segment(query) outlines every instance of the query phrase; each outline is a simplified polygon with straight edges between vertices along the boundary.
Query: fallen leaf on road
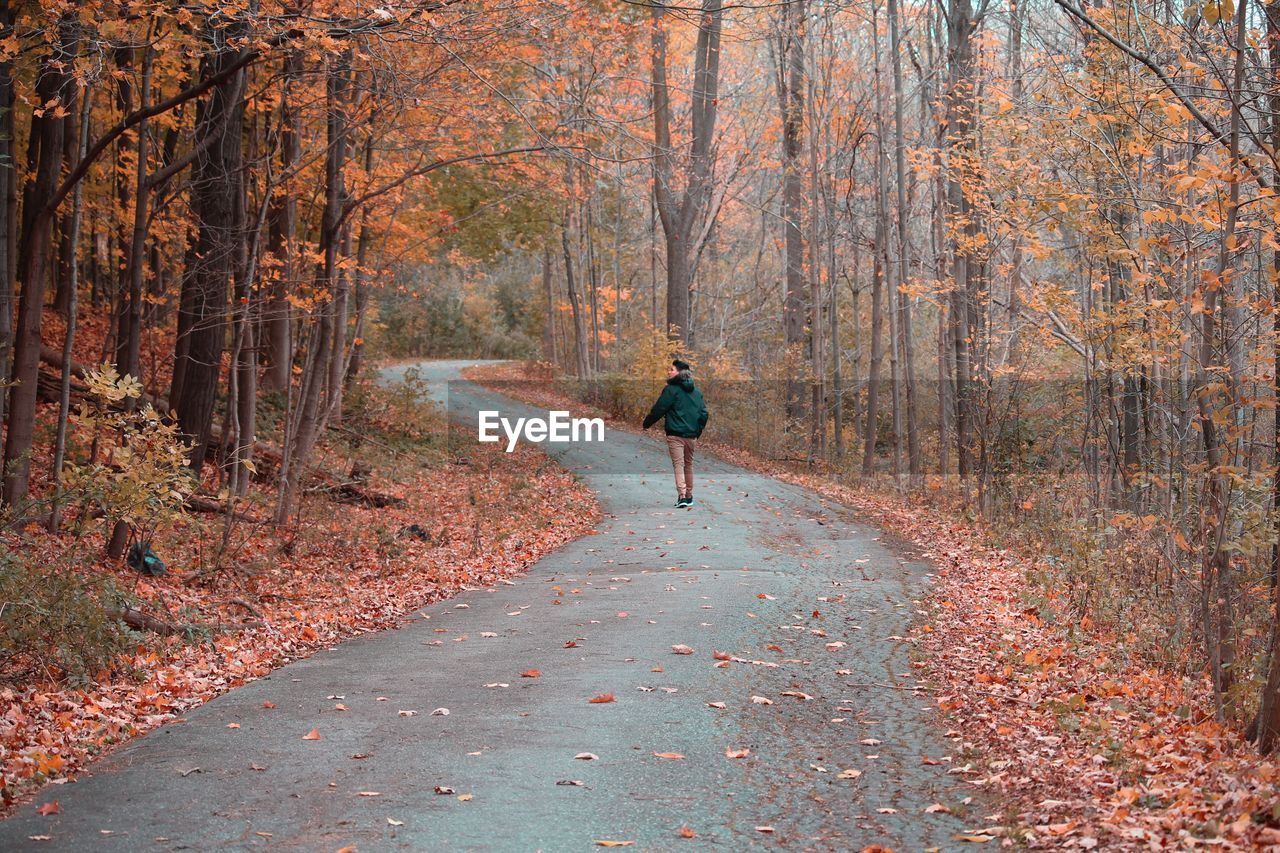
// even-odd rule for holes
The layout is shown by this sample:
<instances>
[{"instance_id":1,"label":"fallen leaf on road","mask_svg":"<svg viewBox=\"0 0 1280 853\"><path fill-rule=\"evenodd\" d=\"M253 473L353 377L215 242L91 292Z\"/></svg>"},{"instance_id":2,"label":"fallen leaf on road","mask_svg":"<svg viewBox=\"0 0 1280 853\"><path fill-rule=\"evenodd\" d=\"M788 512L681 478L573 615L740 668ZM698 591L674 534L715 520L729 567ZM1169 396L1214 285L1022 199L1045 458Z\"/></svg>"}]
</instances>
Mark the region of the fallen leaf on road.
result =
<instances>
[{"instance_id":1,"label":"fallen leaf on road","mask_svg":"<svg viewBox=\"0 0 1280 853\"><path fill-rule=\"evenodd\" d=\"M60 805L59 801L55 800L50 802L45 803L38 807L37 812L43 816L48 816L60 813Z\"/></svg>"},{"instance_id":2,"label":"fallen leaf on road","mask_svg":"<svg viewBox=\"0 0 1280 853\"><path fill-rule=\"evenodd\" d=\"M832 652L837 651L845 647L847 645L842 641L836 641L825 644L826 650Z\"/></svg>"},{"instance_id":3,"label":"fallen leaf on road","mask_svg":"<svg viewBox=\"0 0 1280 853\"><path fill-rule=\"evenodd\" d=\"M695 650L690 646L682 644L676 644L671 647L673 653L680 655L692 655Z\"/></svg>"},{"instance_id":4,"label":"fallen leaf on road","mask_svg":"<svg viewBox=\"0 0 1280 853\"><path fill-rule=\"evenodd\" d=\"M474 798L472 794L462 794L457 797L458 801L466 802L470 801Z\"/></svg>"},{"instance_id":5,"label":"fallen leaf on road","mask_svg":"<svg viewBox=\"0 0 1280 853\"><path fill-rule=\"evenodd\" d=\"M862 775L862 771L850 768L842 771L837 775L836 779L856 779Z\"/></svg>"},{"instance_id":6,"label":"fallen leaf on road","mask_svg":"<svg viewBox=\"0 0 1280 853\"><path fill-rule=\"evenodd\" d=\"M771 826L758 826L754 828L757 832L766 833L772 833L776 830Z\"/></svg>"},{"instance_id":7,"label":"fallen leaf on road","mask_svg":"<svg viewBox=\"0 0 1280 853\"><path fill-rule=\"evenodd\" d=\"M361 760L365 759L369 757L369 753L356 753L352 754L351 758L355 760Z\"/></svg>"},{"instance_id":8,"label":"fallen leaf on road","mask_svg":"<svg viewBox=\"0 0 1280 853\"><path fill-rule=\"evenodd\" d=\"M479 635L483 638L495 638L498 636L497 632L488 631L484 631Z\"/></svg>"},{"instance_id":9,"label":"fallen leaf on road","mask_svg":"<svg viewBox=\"0 0 1280 853\"><path fill-rule=\"evenodd\" d=\"M734 759L745 758L751 753L749 748L734 749L728 746L725 751L726 758Z\"/></svg>"},{"instance_id":10,"label":"fallen leaf on road","mask_svg":"<svg viewBox=\"0 0 1280 853\"><path fill-rule=\"evenodd\" d=\"M419 713L415 710L398 710L398 716L403 717L412 717L417 715Z\"/></svg>"},{"instance_id":11,"label":"fallen leaf on road","mask_svg":"<svg viewBox=\"0 0 1280 853\"><path fill-rule=\"evenodd\" d=\"M509 687L509 683L488 683L483 686L486 688L504 688Z\"/></svg>"},{"instance_id":12,"label":"fallen leaf on road","mask_svg":"<svg viewBox=\"0 0 1280 853\"><path fill-rule=\"evenodd\" d=\"M805 693L798 691L784 691L779 695L792 697L800 699L803 701L808 701L814 698Z\"/></svg>"},{"instance_id":13,"label":"fallen leaf on road","mask_svg":"<svg viewBox=\"0 0 1280 853\"><path fill-rule=\"evenodd\" d=\"M680 827L677 833L678 837L689 839L696 838L698 834L686 825Z\"/></svg>"},{"instance_id":14,"label":"fallen leaf on road","mask_svg":"<svg viewBox=\"0 0 1280 853\"><path fill-rule=\"evenodd\" d=\"M994 840L994 836L983 834L956 834L953 839L960 841L978 843L983 843Z\"/></svg>"},{"instance_id":15,"label":"fallen leaf on road","mask_svg":"<svg viewBox=\"0 0 1280 853\"><path fill-rule=\"evenodd\" d=\"M656 752L652 754L657 758L671 760L682 760L686 757L682 754L677 752Z\"/></svg>"},{"instance_id":16,"label":"fallen leaf on road","mask_svg":"<svg viewBox=\"0 0 1280 853\"><path fill-rule=\"evenodd\" d=\"M430 715L435 716L448 716L450 712L448 708L441 707L433 710Z\"/></svg>"},{"instance_id":17,"label":"fallen leaf on road","mask_svg":"<svg viewBox=\"0 0 1280 853\"><path fill-rule=\"evenodd\" d=\"M769 595L765 593L759 593L757 596L758 599L763 600L776 600L774 596Z\"/></svg>"},{"instance_id":18,"label":"fallen leaf on road","mask_svg":"<svg viewBox=\"0 0 1280 853\"><path fill-rule=\"evenodd\" d=\"M611 848L614 847L625 847L634 845L636 841L628 841L610 840L598 839L593 842L598 846Z\"/></svg>"},{"instance_id":19,"label":"fallen leaf on road","mask_svg":"<svg viewBox=\"0 0 1280 853\"><path fill-rule=\"evenodd\" d=\"M372 791L361 791L357 794L362 797L373 797L380 796L382 792Z\"/></svg>"},{"instance_id":20,"label":"fallen leaf on road","mask_svg":"<svg viewBox=\"0 0 1280 853\"><path fill-rule=\"evenodd\" d=\"M716 709L723 710L727 708L726 702L708 702L707 707Z\"/></svg>"},{"instance_id":21,"label":"fallen leaf on road","mask_svg":"<svg viewBox=\"0 0 1280 853\"><path fill-rule=\"evenodd\" d=\"M564 648L574 648L578 647L577 641L571 640L564 643Z\"/></svg>"},{"instance_id":22,"label":"fallen leaf on road","mask_svg":"<svg viewBox=\"0 0 1280 853\"><path fill-rule=\"evenodd\" d=\"M558 780L555 784L559 786L566 786L585 787L585 783L580 780Z\"/></svg>"},{"instance_id":23,"label":"fallen leaf on road","mask_svg":"<svg viewBox=\"0 0 1280 853\"><path fill-rule=\"evenodd\" d=\"M717 650L713 650L712 657L717 660L724 661L731 660L731 655L725 652Z\"/></svg>"},{"instance_id":24,"label":"fallen leaf on road","mask_svg":"<svg viewBox=\"0 0 1280 853\"><path fill-rule=\"evenodd\" d=\"M612 693L604 693L587 700L591 704L598 704L611 703L616 701L616 696Z\"/></svg>"},{"instance_id":25,"label":"fallen leaf on road","mask_svg":"<svg viewBox=\"0 0 1280 853\"><path fill-rule=\"evenodd\" d=\"M577 760L598 760L598 756L592 753L588 752L581 752L573 757Z\"/></svg>"},{"instance_id":26,"label":"fallen leaf on road","mask_svg":"<svg viewBox=\"0 0 1280 853\"><path fill-rule=\"evenodd\" d=\"M538 669L527 669L523 672L519 674L521 678L542 678L542 670Z\"/></svg>"},{"instance_id":27,"label":"fallen leaf on road","mask_svg":"<svg viewBox=\"0 0 1280 853\"><path fill-rule=\"evenodd\" d=\"M48 835L29 835L27 840L40 842L52 840L52 836Z\"/></svg>"},{"instance_id":28,"label":"fallen leaf on road","mask_svg":"<svg viewBox=\"0 0 1280 853\"><path fill-rule=\"evenodd\" d=\"M393 818L388 817L387 821L389 825L398 827L404 825L404 822Z\"/></svg>"},{"instance_id":29,"label":"fallen leaf on road","mask_svg":"<svg viewBox=\"0 0 1280 853\"><path fill-rule=\"evenodd\" d=\"M886 808L878 808L876 813L889 815L898 813L898 810L895 808Z\"/></svg>"},{"instance_id":30,"label":"fallen leaf on road","mask_svg":"<svg viewBox=\"0 0 1280 853\"><path fill-rule=\"evenodd\" d=\"M750 698L753 704L764 705L770 705L774 704L772 700L762 696L754 695Z\"/></svg>"},{"instance_id":31,"label":"fallen leaf on road","mask_svg":"<svg viewBox=\"0 0 1280 853\"><path fill-rule=\"evenodd\" d=\"M277 707L275 703L270 701L264 701L261 706L265 709L273 709Z\"/></svg>"},{"instance_id":32,"label":"fallen leaf on road","mask_svg":"<svg viewBox=\"0 0 1280 853\"><path fill-rule=\"evenodd\" d=\"M225 726L229 729L240 729L241 727L239 723L229 723Z\"/></svg>"},{"instance_id":33,"label":"fallen leaf on road","mask_svg":"<svg viewBox=\"0 0 1280 853\"><path fill-rule=\"evenodd\" d=\"M433 790L438 795L451 795L456 792L453 788L446 786L435 786Z\"/></svg>"},{"instance_id":34,"label":"fallen leaf on road","mask_svg":"<svg viewBox=\"0 0 1280 853\"><path fill-rule=\"evenodd\" d=\"M865 738L860 741L860 744L867 746L876 746L881 745L882 741L872 738Z\"/></svg>"},{"instance_id":35,"label":"fallen leaf on road","mask_svg":"<svg viewBox=\"0 0 1280 853\"><path fill-rule=\"evenodd\" d=\"M302 737L303 740L310 740L314 741L322 739L318 729L313 728L311 731Z\"/></svg>"},{"instance_id":36,"label":"fallen leaf on road","mask_svg":"<svg viewBox=\"0 0 1280 853\"><path fill-rule=\"evenodd\" d=\"M923 809L926 814L940 813L950 813L951 810L946 806L940 803L935 803Z\"/></svg>"},{"instance_id":37,"label":"fallen leaf on road","mask_svg":"<svg viewBox=\"0 0 1280 853\"><path fill-rule=\"evenodd\" d=\"M333 710L344 712L349 710L345 704L341 703L336 703Z\"/></svg>"}]
</instances>

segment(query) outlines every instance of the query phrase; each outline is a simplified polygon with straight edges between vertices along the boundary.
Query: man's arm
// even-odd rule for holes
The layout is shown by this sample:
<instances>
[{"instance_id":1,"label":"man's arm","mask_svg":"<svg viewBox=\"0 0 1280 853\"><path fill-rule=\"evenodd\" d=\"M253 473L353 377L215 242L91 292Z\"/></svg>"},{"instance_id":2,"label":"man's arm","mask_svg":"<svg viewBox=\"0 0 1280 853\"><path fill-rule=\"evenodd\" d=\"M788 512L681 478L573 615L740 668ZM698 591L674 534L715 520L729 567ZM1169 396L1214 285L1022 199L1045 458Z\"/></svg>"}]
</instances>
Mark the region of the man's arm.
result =
<instances>
[{"instance_id":1,"label":"man's arm","mask_svg":"<svg viewBox=\"0 0 1280 853\"><path fill-rule=\"evenodd\" d=\"M703 398L700 402L700 409L698 419L698 427L697 429L698 437L700 437L708 421L709 414Z\"/></svg>"},{"instance_id":2,"label":"man's arm","mask_svg":"<svg viewBox=\"0 0 1280 853\"><path fill-rule=\"evenodd\" d=\"M647 429L666 414L673 404L674 398L673 390L675 386L667 385L664 389L646 417L643 422L643 429Z\"/></svg>"}]
</instances>

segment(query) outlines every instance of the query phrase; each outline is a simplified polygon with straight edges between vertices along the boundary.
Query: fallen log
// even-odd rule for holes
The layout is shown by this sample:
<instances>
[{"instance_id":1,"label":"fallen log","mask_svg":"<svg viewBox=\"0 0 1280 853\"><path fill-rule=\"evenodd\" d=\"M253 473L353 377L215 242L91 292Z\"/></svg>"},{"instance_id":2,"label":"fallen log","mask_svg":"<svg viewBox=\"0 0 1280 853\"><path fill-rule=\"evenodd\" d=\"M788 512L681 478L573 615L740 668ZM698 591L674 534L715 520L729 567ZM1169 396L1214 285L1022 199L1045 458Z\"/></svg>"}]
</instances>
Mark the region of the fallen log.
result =
<instances>
[{"instance_id":1,"label":"fallen log","mask_svg":"<svg viewBox=\"0 0 1280 853\"><path fill-rule=\"evenodd\" d=\"M250 523L258 523L262 520L250 514L235 511L229 512L227 504L214 499L198 495L190 495L185 502L186 509L193 512L226 515L230 514L233 519Z\"/></svg>"},{"instance_id":2,"label":"fallen log","mask_svg":"<svg viewBox=\"0 0 1280 853\"><path fill-rule=\"evenodd\" d=\"M40 350L40 361L52 367L56 371L53 375L54 387L60 389L61 373L64 363L61 351L43 344ZM82 380L87 377L88 369L82 364L73 360L71 364L72 385L74 393L78 384L80 394L87 392L87 387L83 382L77 383L76 379ZM144 391L138 400L143 403L150 403L157 411L165 413L169 412L169 405L167 399L157 394ZM59 398L55 396L52 401L56 402Z\"/></svg>"},{"instance_id":3,"label":"fallen log","mask_svg":"<svg viewBox=\"0 0 1280 853\"><path fill-rule=\"evenodd\" d=\"M353 483L343 483L338 485L336 489L329 489L334 500L341 503L360 505L376 508L383 508L402 504L405 500L397 496L365 489Z\"/></svg>"},{"instance_id":4,"label":"fallen log","mask_svg":"<svg viewBox=\"0 0 1280 853\"><path fill-rule=\"evenodd\" d=\"M262 627L263 623L258 621L248 623L226 624L193 623L189 624L172 623L162 620L131 607L107 608L105 612L111 618L119 620L135 630L169 636L182 635L191 640L198 634L211 632L220 633Z\"/></svg>"}]
</instances>

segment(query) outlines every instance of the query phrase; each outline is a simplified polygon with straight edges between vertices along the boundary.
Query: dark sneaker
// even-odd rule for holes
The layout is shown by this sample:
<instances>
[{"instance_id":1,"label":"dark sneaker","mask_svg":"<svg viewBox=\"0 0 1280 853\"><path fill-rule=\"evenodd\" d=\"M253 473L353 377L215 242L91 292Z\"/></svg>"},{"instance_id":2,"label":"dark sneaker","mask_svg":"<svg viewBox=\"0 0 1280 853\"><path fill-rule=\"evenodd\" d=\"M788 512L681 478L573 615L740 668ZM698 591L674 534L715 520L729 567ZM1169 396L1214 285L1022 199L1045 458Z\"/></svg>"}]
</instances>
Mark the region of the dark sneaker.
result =
<instances>
[{"instance_id":1,"label":"dark sneaker","mask_svg":"<svg viewBox=\"0 0 1280 853\"><path fill-rule=\"evenodd\" d=\"M682 508L686 506L686 499L682 496L678 496L677 500L674 505L677 508Z\"/></svg>"},{"instance_id":2,"label":"dark sneaker","mask_svg":"<svg viewBox=\"0 0 1280 853\"><path fill-rule=\"evenodd\" d=\"M691 494L684 499L685 503L684 504L686 508L692 506L694 502Z\"/></svg>"}]
</instances>

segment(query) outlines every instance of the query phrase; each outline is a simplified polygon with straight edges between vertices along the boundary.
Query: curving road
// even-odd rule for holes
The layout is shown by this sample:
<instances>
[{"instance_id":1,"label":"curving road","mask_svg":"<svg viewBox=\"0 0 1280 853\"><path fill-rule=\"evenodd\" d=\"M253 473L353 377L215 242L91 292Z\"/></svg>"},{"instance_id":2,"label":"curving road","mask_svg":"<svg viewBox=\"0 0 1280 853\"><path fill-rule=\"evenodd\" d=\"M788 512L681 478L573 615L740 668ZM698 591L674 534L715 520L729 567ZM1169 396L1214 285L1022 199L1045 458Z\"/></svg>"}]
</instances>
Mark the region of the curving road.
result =
<instances>
[{"instance_id":1,"label":"curving road","mask_svg":"<svg viewBox=\"0 0 1280 853\"><path fill-rule=\"evenodd\" d=\"M516 582L433 605L403 629L356 638L224 695L120 749L71 784L52 787L0 826L0 850L80 850L284 849L586 851L602 840L634 842L633 850L772 848L846 850L877 843L905 851L965 847L951 839L984 813L948 768L959 762L959 743L941 736L928 695L883 686L914 684L910 644L901 639L914 616L929 567L903 558L845 510L805 490L704 457L699 459L695 509L675 510L669 461L659 437L610 431L604 444L543 445L598 493L606 515L597 532L551 554ZM470 361L419 365L455 416L487 407L518 415L535 411L466 383L451 382ZM61 813L42 818L34 808L60 799ZM718 669L713 649L739 658ZM603 692L617 696L613 703L587 703ZM300 739L312 727L323 733L319 742ZM673 654L675 643L694 648L693 655ZM334 713L335 695L350 710ZM954 813L925 810L939 802Z\"/></svg>"}]
</instances>

